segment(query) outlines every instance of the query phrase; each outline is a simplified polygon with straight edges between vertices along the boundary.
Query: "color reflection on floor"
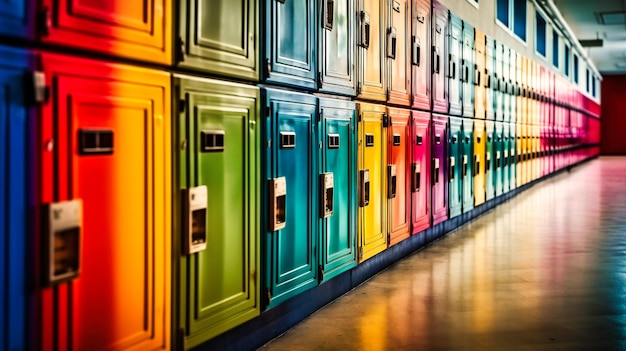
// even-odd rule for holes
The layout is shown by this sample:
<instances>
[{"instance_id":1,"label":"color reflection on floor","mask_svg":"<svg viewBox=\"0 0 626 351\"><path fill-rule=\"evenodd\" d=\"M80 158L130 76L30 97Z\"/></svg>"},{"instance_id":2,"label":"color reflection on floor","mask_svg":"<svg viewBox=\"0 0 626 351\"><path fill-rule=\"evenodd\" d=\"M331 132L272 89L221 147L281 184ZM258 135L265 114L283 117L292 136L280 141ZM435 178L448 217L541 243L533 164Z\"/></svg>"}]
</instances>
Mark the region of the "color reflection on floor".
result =
<instances>
[{"instance_id":1,"label":"color reflection on floor","mask_svg":"<svg viewBox=\"0 0 626 351\"><path fill-rule=\"evenodd\" d=\"M321 310L279 338L266 345L263 350L580 350L626 350L626 158L600 158L537 185L483 216L395 265Z\"/></svg>"}]
</instances>

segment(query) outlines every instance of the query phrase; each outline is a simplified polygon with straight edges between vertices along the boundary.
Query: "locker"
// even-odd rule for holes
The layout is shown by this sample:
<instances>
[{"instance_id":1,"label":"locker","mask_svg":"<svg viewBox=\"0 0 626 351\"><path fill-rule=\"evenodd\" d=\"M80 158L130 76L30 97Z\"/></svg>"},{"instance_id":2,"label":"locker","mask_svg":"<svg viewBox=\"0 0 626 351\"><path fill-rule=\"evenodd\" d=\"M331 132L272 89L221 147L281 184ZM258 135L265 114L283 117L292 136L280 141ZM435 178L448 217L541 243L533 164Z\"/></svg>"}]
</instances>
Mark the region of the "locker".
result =
<instances>
[{"instance_id":1,"label":"locker","mask_svg":"<svg viewBox=\"0 0 626 351\"><path fill-rule=\"evenodd\" d=\"M504 99L505 83L503 71L504 50L502 44L496 41L494 50L495 54L494 81L495 86L494 89L494 97L495 119L499 121L504 121Z\"/></svg>"},{"instance_id":2,"label":"locker","mask_svg":"<svg viewBox=\"0 0 626 351\"><path fill-rule=\"evenodd\" d=\"M372 257L386 249L388 243L387 234L387 168L387 131L388 119L385 106L363 103L359 103L358 144L359 196L358 226L359 263Z\"/></svg>"},{"instance_id":3,"label":"locker","mask_svg":"<svg viewBox=\"0 0 626 351\"><path fill-rule=\"evenodd\" d=\"M489 78L485 73L486 71L486 55L485 34L479 30L475 28L475 53L474 79L475 91L474 89L475 99L474 107L475 111L475 118L480 119L486 119L486 91Z\"/></svg>"},{"instance_id":4,"label":"locker","mask_svg":"<svg viewBox=\"0 0 626 351\"><path fill-rule=\"evenodd\" d=\"M475 101L475 96L474 92L477 77L475 77L476 73L475 58L474 60L475 52L475 35L474 28L466 22L463 22L463 36L462 40L463 44L462 60L460 76L462 84L462 101L463 105L462 110L462 117L475 118L475 113L474 107Z\"/></svg>"},{"instance_id":5,"label":"locker","mask_svg":"<svg viewBox=\"0 0 626 351\"><path fill-rule=\"evenodd\" d=\"M266 153L265 157L267 206L266 211L267 232L264 249L265 261L266 307L271 308L296 295L318 284L318 259L316 253L318 239L317 222L318 210L318 165L315 161L318 150L315 126L317 119L317 98L313 96L270 89L264 89L267 115L265 121Z\"/></svg>"},{"instance_id":6,"label":"locker","mask_svg":"<svg viewBox=\"0 0 626 351\"><path fill-rule=\"evenodd\" d=\"M502 181L503 193L507 193L510 189L510 142L509 138L510 136L509 123L504 121L502 128L502 151L501 155L502 175Z\"/></svg>"},{"instance_id":7,"label":"locker","mask_svg":"<svg viewBox=\"0 0 626 351\"><path fill-rule=\"evenodd\" d=\"M432 108L433 112L448 113L449 103L447 92L448 90L448 80L446 74L447 70L444 66L448 61L448 43L446 39L448 28L449 12L445 7L435 0L432 1L432 24L431 37L432 43L431 62L432 80L431 78L432 91Z\"/></svg>"},{"instance_id":8,"label":"locker","mask_svg":"<svg viewBox=\"0 0 626 351\"><path fill-rule=\"evenodd\" d=\"M523 147L523 165L524 169L523 174L524 178L523 180L523 184L526 184L532 181L532 173L531 150L531 141L529 136L529 132L532 125L523 125L522 133Z\"/></svg>"},{"instance_id":9,"label":"locker","mask_svg":"<svg viewBox=\"0 0 626 351\"><path fill-rule=\"evenodd\" d=\"M541 177L542 169L542 164L541 159L539 154L540 148L540 125L535 125L532 130L533 136L532 134L533 142L533 153L534 157L533 159L534 175L534 179L538 179Z\"/></svg>"},{"instance_id":10,"label":"locker","mask_svg":"<svg viewBox=\"0 0 626 351\"><path fill-rule=\"evenodd\" d=\"M359 27L357 31L358 82L357 85L357 97L361 99L380 101L387 101L387 82L386 36L387 0L358 0L358 5L357 12Z\"/></svg>"},{"instance_id":11,"label":"locker","mask_svg":"<svg viewBox=\"0 0 626 351\"><path fill-rule=\"evenodd\" d=\"M411 153L412 159L410 188L412 195L412 203L411 207L412 215L412 234L416 234L426 229L430 226L431 206L430 201L431 187L431 170L430 166L431 160L431 139L430 116L430 112L412 111L412 129L411 133L412 149Z\"/></svg>"},{"instance_id":12,"label":"locker","mask_svg":"<svg viewBox=\"0 0 626 351\"><path fill-rule=\"evenodd\" d=\"M40 216L54 218L62 214L72 220L72 226L60 230L42 225L42 252L53 252L40 268L47 278L42 282L50 286L41 292L41 337L39 346L43 349L120 349L124 348L167 349L170 345L171 207L171 186L170 79L168 74L150 70L49 54L44 54L42 60L46 83L53 93L51 100L41 106L38 154L42 174L49 175L41 179L39 200L42 204ZM78 272L78 276L67 282L57 280L67 275L58 273ZM59 253L57 244L66 249Z\"/></svg>"},{"instance_id":13,"label":"locker","mask_svg":"<svg viewBox=\"0 0 626 351\"><path fill-rule=\"evenodd\" d=\"M0 139L4 141L0 155L0 205L0 255L3 259L0 265L0 316L0 348L6 350L21 350L26 349L28 303L27 278L31 274L23 257L29 257L26 246L30 238L28 227L29 209L32 205L33 171L32 157L28 151L31 142L33 113L24 94L24 73L34 69L34 55L27 51L0 46L0 83L3 93L0 99Z\"/></svg>"},{"instance_id":14,"label":"locker","mask_svg":"<svg viewBox=\"0 0 626 351\"><path fill-rule=\"evenodd\" d=\"M412 31L410 52L412 75L412 107L418 109L429 111L431 108L431 96L430 89L431 73L430 69L431 65L431 59L429 55L430 42L431 38L431 6L429 0L413 0L412 13Z\"/></svg>"},{"instance_id":15,"label":"locker","mask_svg":"<svg viewBox=\"0 0 626 351\"><path fill-rule=\"evenodd\" d=\"M516 147L516 162L515 166L516 180L516 187L519 187L525 184L525 162L524 158L525 156L524 151L525 143L524 145L523 132L524 124L518 122L515 125Z\"/></svg>"},{"instance_id":16,"label":"locker","mask_svg":"<svg viewBox=\"0 0 626 351\"><path fill-rule=\"evenodd\" d=\"M225 76L245 79L255 81L259 81L259 0L232 1L224 0L211 1L203 0L187 0L180 3L176 2L178 8L178 34L174 39L176 44L174 62L177 66Z\"/></svg>"},{"instance_id":17,"label":"locker","mask_svg":"<svg viewBox=\"0 0 626 351\"><path fill-rule=\"evenodd\" d=\"M502 68L502 82L501 84L502 104L503 111L502 116L502 120L505 122L509 122L511 117L510 115L511 111L511 93L511 86L510 67L509 63L510 59L510 49L504 44L501 45L502 55L502 62L501 60Z\"/></svg>"},{"instance_id":18,"label":"locker","mask_svg":"<svg viewBox=\"0 0 626 351\"><path fill-rule=\"evenodd\" d=\"M358 185L357 178L357 165L356 104L352 102L321 98L319 101L321 117L318 140L323 144L323 149L319 152L320 194L319 236L320 240L320 281L327 280L355 266L357 262L357 245L356 241L357 227L357 211L358 207L357 198ZM332 181L328 181L329 173L332 177Z\"/></svg>"},{"instance_id":19,"label":"locker","mask_svg":"<svg viewBox=\"0 0 626 351\"><path fill-rule=\"evenodd\" d=\"M42 41L46 43L73 47L86 50L138 60L169 65L172 61L171 49L172 15L172 2L163 0L145 1L123 1L119 0L109 1L49 0L42 0L39 15L46 19L45 24L38 27L38 34Z\"/></svg>"},{"instance_id":20,"label":"locker","mask_svg":"<svg viewBox=\"0 0 626 351\"><path fill-rule=\"evenodd\" d=\"M486 177L485 192L485 200L488 201L495 197L496 177L496 157L495 159L496 143L495 122L488 120L486 122L486 139L487 141L485 145L485 173Z\"/></svg>"},{"instance_id":21,"label":"locker","mask_svg":"<svg viewBox=\"0 0 626 351\"><path fill-rule=\"evenodd\" d=\"M319 52L320 79L319 84L320 91L325 92L354 96L356 87L355 57L355 31L354 0L336 0L331 1L321 1L320 6L322 22L318 24L320 45Z\"/></svg>"},{"instance_id":22,"label":"locker","mask_svg":"<svg viewBox=\"0 0 626 351\"><path fill-rule=\"evenodd\" d=\"M463 177L464 157L463 147L464 139L462 126L462 122L461 118L449 117L449 133L448 146L449 154L448 163L449 199L449 218L456 217L462 213L463 197L463 187L464 181Z\"/></svg>"},{"instance_id":23,"label":"locker","mask_svg":"<svg viewBox=\"0 0 626 351\"><path fill-rule=\"evenodd\" d=\"M389 4L387 9L389 14L387 23L386 42L386 57L388 61L388 69L389 91L387 101L389 103L404 106L411 106L411 45L410 38L411 28L410 0L388 0Z\"/></svg>"},{"instance_id":24,"label":"locker","mask_svg":"<svg viewBox=\"0 0 626 351\"><path fill-rule=\"evenodd\" d=\"M489 37L485 36L485 102L485 107L486 119L495 120L496 116L496 94L498 87L498 78L496 70L495 40Z\"/></svg>"},{"instance_id":25,"label":"locker","mask_svg":"<svg viewBox=\"0 0 626 351\"><path fill-rule=\"evenodd\" d=\"M35 5L33 1L8 0L2 4L4 5L0 11L0 35L5 35L23 38L32 38L34 35L34 29L35 25L34 20L34 13L33 9Z\"/></svg>"},{"instance_id":26,"label":"locker","mask_svg":"<svg viewBox=\"0 0 626 351\"><path fill-rule=\"evenodd\" d=\"M514 123L517 119L517 97L519 94L519 82L517 78L517 53L512 49L510 49L509 64L509 114L509 121Z\"/></svg>"},{"instance_id":27,"label":"locker","mask_svg":"<svg viewBox=\"0 0 626 351\"><path fill-rule=\"evenodd\" d=\"M174 105L177 141L173 145L189 145L180 149L176 159L178 200L175 211L181 217L174 220L175 233L174 246L179 258L176 274L179 301L176 301L176 324L181 332L176 344L191 348L258 315L260 311L259 287L260 269L260 217L258 204L260 200L260 93L258 88L212 80L174 76L175 100L181 105ZM202 223L200 231L188 225L195 222Z\"/></svg>"},{"instance_id":28,"label":"locker","mask_svg":"<svg viewBox=\"0 0 626 351\"><path fill-rule=\"evenodd\" d=\"M516 62L517 68L516 74L518 85L518 92L516 100L516 116L515 123L525 123L526 119L526 93L527 89L525 73L525 57L518 53L517 54Z\"/></svg>"},{"instance_id":29,"label":"locker","mask_svg":"<svg viewBox=\"0 0 626 351\"><path fill-rule=\"evenodd\" d=\"M508 163L509 171L508 175L509 179L509 189L512 190L517 187L516 178L516 155L517 151L516 128L516 123L511 123L504 127L508 129L508 153L509 159Z\"/></svg>"},{"instance_id":30,"label":"locker","mask_svg":"<svg viewBox=\"0 0 626 351\"><path fill-rule=\"evenodd\" d=\"M494 143L493 142L494 147L495 164L494 171L494 179L495 195L498 196L502 195L504 192L504 152L504 129L503 122L495 122Z\"/></svg>"},{"instance_id":31,"label":"locker","mask_svg":"<svg viewBox=\"0 0 626 351\"><path fill-rule=\"evenodd\" d=\"M463 119L463 137L461 141L463 148L461 167L461 173L463 197L463 214L473 209L474 205L474 164L473 160L474 156L474 123L472 119Z\"/></svg>"},{"instance_id":32,"label":"locker","mask_svg":"<svg viewBox=\"0 0 626 351\"><path fill-rule=\"evenodd\" d=\"M438 224L448 219L448 181L449 177L448 172L448 117L443 115L432 114L432 161L431 166L432 170L431 175L432 193L431 191L432 203L432 226Z\"/></svg>"},{"instance_id":33,"label":"locker","mask_svg":"<svg viewBox=\"0 0 626 351\"><path fill-rule=\"evenodd\" d=\"M474 120L474 139L473 166L474 176L473 180L474 184L474 205L477 206L483 204L486 200L486 182L488 166L485 161L486 159L486 146L487 142L485 121L481 120Z\"/></svg>"},{"instance_id":34,"label":"locker","mask_svg":"<svg viewBox=\"0 0 626 351\"><path fill-rule=\"evenodd\" d=\"M463 103L461 93L463 88L461 79L462 71L463 35L463 24L461 18L451 12L449 12L449 22L446 37L448 48L448 53L446 63L446 76L448 81L448 85L449 115L457 116L461 116Z\"/></svg>"},{"instance_id":35,"label":"locker","mask_svg":"<svg viewBox=\"0 0 626 351\"><path fill-rule=\"evenodd\" d=\"M290 86L303 89L314 90L318 89L317 44L317 33L316 0L277 1L267 0L265 10L266 19L265 30L265 57L263 77L266 82Z\"/></svg>"},{"instance_id":36,"label":"locker","mask_svg":"<svg viewBox=\"0 0 626 351\"><path fill-rule=\"evenodd\" d=\"M392 108L387 107L387 111L389 122L387 141L387 173L388 185L386 194L388 199L388 220L389 246L393 245L407 238L411 235L411 191L412 167L411 150L412 144L410 138L412 125L411 110Z\"/></svg>"}]
</instances>

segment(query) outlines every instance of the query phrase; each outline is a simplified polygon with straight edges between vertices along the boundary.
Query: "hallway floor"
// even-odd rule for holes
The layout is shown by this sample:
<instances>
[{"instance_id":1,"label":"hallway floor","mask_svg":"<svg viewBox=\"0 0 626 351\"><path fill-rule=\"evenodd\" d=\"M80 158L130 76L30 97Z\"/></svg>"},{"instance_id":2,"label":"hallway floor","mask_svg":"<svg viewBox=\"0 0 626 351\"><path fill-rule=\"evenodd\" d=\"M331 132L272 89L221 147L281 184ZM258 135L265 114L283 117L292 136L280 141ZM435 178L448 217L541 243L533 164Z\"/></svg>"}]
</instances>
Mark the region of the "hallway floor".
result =
<instances>
[{"instance_id":1,"label":"hallway floor","mask_svg":"<svg viewBox=\"0 0 626 351\"><path fill-rule=\"evenodd\" d=\"M477 219L401 261L319 311L282 336L264 346L261 350L507 350L626 350L626 158L600 158L544 181Z\"/></svg>"}]
</instances>

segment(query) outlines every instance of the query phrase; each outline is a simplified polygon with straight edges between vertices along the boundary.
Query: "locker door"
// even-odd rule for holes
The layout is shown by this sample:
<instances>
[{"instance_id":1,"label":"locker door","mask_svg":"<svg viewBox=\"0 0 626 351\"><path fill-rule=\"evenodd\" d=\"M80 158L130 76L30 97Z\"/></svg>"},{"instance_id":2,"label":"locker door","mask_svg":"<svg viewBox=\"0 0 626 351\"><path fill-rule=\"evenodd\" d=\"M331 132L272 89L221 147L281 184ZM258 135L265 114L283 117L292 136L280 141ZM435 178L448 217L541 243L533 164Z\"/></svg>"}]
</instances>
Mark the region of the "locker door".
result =
<instances>
[{"instance_id":1,"label":"locker door","mask_svg":"<svg viewBox=\"0 0 626 351\"><path fill-rule=\"evenodd\" d=\"M268 210L267 221L268 225L265 246L266 265L265 270L267 288L266 295L268 299L267 307L271 308L311 287L317 285L318 260L316 255L317 237L317 201L318 177L316 157L318 148L314 123L317 118L317 99L309 95L266 89L266 108L270 108L265 123L267 142L266 157ZM284 194L280 192L281 188L285 190Z\"/></svg>"},{"instance_id":2,"label":"locker door","mask_svg":"<svg viewBox=\"0 0 626 351\"><path fill-rule=\"evenodd\" d=\"M494 145L494 154L495 158L494 177L495 195L498 196L502 195L504 191L503 180L504 182L504 170L503 155L504 147L503 122L495 122Z\"/></svg>"},{"instance_id":3,"label":"locker door","mask_svg":"<svg viewBox=\"0 0 626 351\"><path fill-rule=\"evenodd\" d=\"M474 27L463 21L463 37L462 41L463 45L462 62L460 76L462 83L463 91L462 89L463 114L462 112L463 117L471 118L475 118L475 109L474 111L475 97L474 93L475 87L475 70L475 58L474 60L475 50L474 46L475 38Z\"/></svg>"},{"instance_id":4,"label":"locker door","mask_svg":"<svg viewBox=\"0 0 626 351\"><path fill-rule=\"evenodd\" d=\"M358 69L359 75L357 87L357 97L363 99L379 101L387 101L387 63L385 46L386 42L386 32L387 0L357 0L359 5L357 14L359 26L357 38L358 62Z\"/></svg>"},{"instance_id":5,"label":"locker door","mask_svg":"<svg viewBox=\"0 0 626 351\"><path fill-rule=\"evenodd\" d=\"M485 202L486 187L486 172L488 167L485 162L486 158L486 147L487 142L485 121L477 120L474 123L474 150L473 155L474 169L474 205L477 206Z\"/></svg>"},{"instance_id":6,"label":"locker door","mask_svg":"<svg viewBox=\"0 0 626 351\"><path fill-rule=\"evenodd\" d=\"M486 139L487 141L485 145L485 168L486 182L485 186L486 192L485 197L486 201L493 199L495 196L495 175L496 167L495 169L496 162L495 153L496 149L495 130L495 122L487 120L486 123Z\"/></svg>"},{"instance_id":7,"label":"locker door","mask_svg":"<svg viewBox=\"0 0 626 351\"><path fill-rule=\"evenodd\" d=\"M502 165L503 193L509 192L510 187L510 142L509 138L510 136L510 132L508 127L509 123L505 122L503 125L502 136L503 134L502 151Z\"/></svg>"},{"instance_id":8,"label":"locker door","mask_svg":"<svg viewBox=\"0 0 626 351\"><path fill-rule=\"evenodd\" d=\"M416 234L426 229L430 226L430 198L431 170L430 166L431 160L430 113L426 112L412 111L412 132L411 136L412 146L412 161L410 186L412 194L412 204L411 208L412 214L412 234Z\"/></svg>"},{"instance_id":9,"label":"locker door","mask_svg":"<svg viewBox=\"0 0 626 351\"><path fill-rule=\"evenodd\" d=\"M0 348L6 350L18 350L27 349L26 343L27 289L26 279L30 272L26 267L24 258L27 254L26 245L30 238L28 228L28 209L32 204L30 200L34 185L31 178L34 173L31 161L32 157L27 151L31 144L33 110L27 107L27 102L24 93L24 72L34 69L34 55L26 51L0 46L0 139L4 141L0 154L0 235L0 255L3 259L0 264Z\"/></svg>"},{"instance_id":10,"label":"locker door","mask_svg":"<svg viewBox=\"0 0 626 351\"><path fill-rule=\"evenodd\" d=\"M56 44L139 60L163 64L171 64L171 24L172 2L163 0L145 1L134 0L130 1L115 0L111 1L43 0L39 15L49 17L49 26L39 28L39 35L44 42Z\"/></svg>"},{"instance_id":11,"label":"locker door","mask_svg":"<svg viewBox=\"0 0 626 351\"><path fill-rule=\"evenodd\" d=\"M448 117L443 115L437 115L433 114L432 119L432 147L431 178L432 190L431 194L432 198L432 226L438 224L448 219L448 181L449 177L448 172Z\"/></svg>"},{"instance_id":12,"label":"locker door","mask_svg":"<svg viewBox=\"0 0 626 351\"><path fill-rule=\"evenodd\" d=\"M520 53L517 53L516 58L516 79L518 84L518 88L516 100L516 116L515 123L522 123L525 119L525 95L526 87L525 78L523 74L523 63L525 59Z\"/></svg>"},{"instance_id":13,"label":"locker door","mask_svg":"<svg viewBox=\"0 0 626 351\"><path fill-rule=\"evenodd\" d=\"M292 1L266 0L266 6L265 47L264 78L267 82L286 85L304 89L314 90L318 89L317 48L317 27L316 6L317 0L298 0Z\"/></svg>"},{"instance_id":14,"label":"locker door","mask_svg":"<svg viewBox=\"0 0 626 351\"><path fill-rule=\"evenodd\" d=\"M500 121L504 121L504 95L505 83L503 73L503 57L504 53L502 44L496 42L495 51L495 66L494 83L496 84L494 92L495 104L495 116L496 120Z\"/></svg>"},{"instance_id":15,"label":"locker door","mask_svg":"<svg viewBox=\"0 0 626 351\"><path fill-rule=\"evenodd\" d=\"M321 98L320 103L321 122L319 140L324 146L319 157L320 167L320 174L332 173L332 182L327 188L320 177L320 210L325 209L320 214L320 226L319 230L321 275L319 280L327 280L355 266L357 261L356 235L357 231L357 194L358 190L357 169L356 107L354 103Z\"/></svg>"},{"instance_id":16,"label":"locker door","mask_svg":"<svg viewBox=\"0 0 626 351\"><path fill-rule=\"evenodd\" d=\"M486 91L489 78L485 73L486 69L486 54L485 37L484 33L475 28L475 53L474 80L474 86L475 102L474 106L475 112L475 118L482 119L486 119Z\"/></svg>"},{"instance_id":17,"label":"locker door","mask_svg":"<svg viewBox=\"0 0 626 351\"><path fill-rule=\"evenodd\" d=\"M517 150L516 129L516 123L511 123L506 127L509 131L509 147L508 145L509 153L509 186L510 190L516 189L516 172L517 168L516 163L517 158L516 157Z\"/></svg>"},{"instance_id":18,"label":"locker door","mask_svg":"<svg viewBox=\"0 0 626 351\"><path fill-rule=\"evenodd\" d=\"M411 111L402 109L391 108L387 108L388 117L389 119L387 152L387 173L388 185L386 194L388 199L388 220L389 246L393 245L407 238L411 235L410 229L411 221L411 160Z\"/></svg>"},{"instance_id":19,"label":"locker door","mask_svg":"<svg viewBox=\"0 0 626 351\"><path fill-rule=\"evenodd\" d=\"M460 118L450 117L449 122L449 134L448 145L449 155L448 162L449 200L449 218L456 217L462 213L463 195L463 160L464 162L463 144L464 138L462 128L462 121Z\"/></svg>"},{"instance_id":20,"label":"locker door","mask_svg":"<svg viewBox=\"0 0 626 351\"><path fill-rule=\"evenodd\" d=\"M410 53L412 72L412 94L413 98L412 107L415 108L428 111L431 107L430 85L431 75L430 66L431 68L431 60L429 54L430 42L431 18L430 1L426 0L413 0L412 17L412 31Z\"/></svg>"},{"instance_id":21,"label":"locker door","mask_svg":"<svg viewBox=\"0 0 626 351\"><path fill-rule=\"evenodd\" d=\"M474 154L474 124L472 119L463 119L463 139L461 140L463 151L461 167L462 167L461 171L463 198L463 214L473 209L474 205L474 164L473 160Z\"/></svg>"},{"instance_id":22,"label":"locker door","mask_svg":"<svg viewBox=\"0 0 626 351\"><path fill-rule=\"evenodd\" d=\"M509 109L510 113L509 122L515 122L517 118L517 103L518 90L519 86L517 78L517 53L512 49L510 49L510 54L508 63L509 67Z\"/></svg>"},{"instance_id":23,"label":"locker door","mask_svg":"<svg viewBox=\"0 0 626 351\"><path fill-rule=\"evenodd\" d=\"M359 263L370 258L386 249L388 243L387 238L387 171L385 167L387 163L387 118L385 106L359 103L358 144L359 196L359 232L358 236L359 250Z\"/></svg>"},{"instance_id":24,"label":"locker door","mask_svg":"<svg viewBox=\"0 0 626 351\"><path fill-rule=\"evenodd\" d=\"M523 153L522 160L523 175L522 184L526 184L530 182L532 177L532 169L530 163L530 150L529 145L530 143L528 137L528 131L529 125L522 125L522 143Z\"/></svg>"},{"instance_id":25,"label":"locker door","mask_svg":"<svg viewBox=\"0 0 626 351\"><path fill-rule=\"evenodd\" d=\"M449 115L462 116L462 99L461 95L462 87L461 76L462 67L461 67L463 47L462 27L463 25L460 17L450 12L449 17L449 24L447 34L448 49L449 49L446 61L446 75L448 82L447 89L449 104Z\"/></svg>"},{"instance_id":26,"label":"locker door","mask_svg":"<svg viewBox=\"0 0 626 351\"><path fill-rule=\"evenodd\" d=\"M318 23L320 48L319 63L321 73L319 85L320 91L354 96L356 87L355 58L355 33L354 0L335 0L331 1L321 1L320 7L322 23Z\"/></svg>"},{"instance_id":27,"label":"locker door","mask_svg":"<svg viewBox=\"0 0 626 351\"><path fill-rule=\"evenodd\" d=\"M75 280L46 289L42 293L42 349L70 349L79 350L135 348L166 349L170 347L170 227L171 204L170 173L170 82L168 74L137 68L46 54L42 60L47 82L52 88L54 99L42 106L40 142L48 146L40 154L42 173L50 176L41 182L41 200L45 205L67 200L82 200L82 227L75 250L67 250L71 257L80 257L79 274ZM74 260L57 257L55 261L55 270ZM55 242L69 237L54 235ZM64 270L77 266L68 264Z\"/></svg>"},{"instance_id":28,"label":"locker door","mask_svg":"<svg viewBox=\"0 0 626 351\"><path fill-rule=\"evenodd\" d=\"M34 35L34 8L35 6L34 1L6 0L0 8L0 35L5 35L23 38L32 38Z\"/></svg>"},{"instance_id":29,"label":"locker door","mask_svg":"<svg viewBox=\"0 0 626 351\"><path fill-rule=\"evenodd\" d=\"M406 106L411 106L411 59L410 54L411 52L409 39L411 31L409 0L387 0L389 13L386 37L386 55L388 62L389 95L387 101L388 103Z\"/></svg>"},{"instance_id":30,"label":"locker door","mask_svg":"<svg viewBox=\"0 0 626 351\"><path fill-rule=\"evenodd\" d=\"M185 333L178 342L188 348L199 344L260 314L259 289L259 209L257 205L259 197L260 163L260 121L259 114L260 94L258 88L220 82L212 80L202 80L179 76L175 80L177 94L176 99L186 106L176 114L178 140L174 145L188 144L180 152L176 167L179 179L177 192L179 199L175 213L182 217L175 219L176 236L174 242L180 258L177 283L179 293L177 325ZM191 231L187 224L188 218L203 213L193 209L190 197L201 196L201 188L205 188L204 199L197 208L204 209L206 217L200 232L202 238L197 240L199 247L189 244L198 231Z\"/></svg>"},{"instance_id":31,"label":"locker door","mask_svg":"<svg viewBox=\"0 0 626 351\"><path fill-rule=\"evenodd\" d=\"M496 95L498 87L498 83L495 60L495 41L491 38L485 37L485 76L485 105L486 119L493 120L497 119L495 110L496 106Z\"/></svg>"},{"instance_id":32,"label":"locker door","mask_svg":"<svg viewBox=\"0 0 626 351\"><path fill-rule=\"evenodd\" d=\"M259 2L255 0L232 1L224 0L211 1L205 0L186 0L181 3L175 3L179 6L178 15L178 35L175 39L177 44L175 62L180 67L189 68L220 75L256 81L259 79L259 37L258 33L259 23Z\"/></svg>"},{"instance_id":33,"label":"locker door","mask_svg":"<svg viewBox=\"0 0 626 351\"><path fill-rule=\"evenodd\" d=\"M501 87L502 93L502 100L503 116L502 120L506 122L510 122L511 104L511 86L510 67L509 63L510 55L510 49L506 45L502 44L502 72L502 83Z\"/></svg>"},{"instance_id":34,"label":"locker door","mask_svg":"<svg viewBox=\"0 0 626 351\"><path fill-rule=\"evenodd\" d=\"M446 76L446 69L444 66L448 63L447 56L448 45L446 41L446 35L448 24L449 13L447 9L437 1L433 0L432 5L432 34L431 38L432 42L431 65L432 77L431 83L432 87L432 106L433 112L448 113L448 102L447 89L448 82Z\"/></svg>"}]
</instances>

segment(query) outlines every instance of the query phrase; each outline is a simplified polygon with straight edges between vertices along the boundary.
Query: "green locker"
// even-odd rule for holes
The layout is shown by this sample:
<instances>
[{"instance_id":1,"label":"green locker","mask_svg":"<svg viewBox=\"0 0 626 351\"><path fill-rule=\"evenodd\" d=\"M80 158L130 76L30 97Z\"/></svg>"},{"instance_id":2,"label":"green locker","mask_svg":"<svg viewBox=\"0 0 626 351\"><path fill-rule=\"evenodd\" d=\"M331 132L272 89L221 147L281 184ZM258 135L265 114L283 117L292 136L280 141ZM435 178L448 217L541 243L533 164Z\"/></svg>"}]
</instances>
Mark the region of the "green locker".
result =
<instances>
[{"instance_id":1,"label":"green locker","mask_svg":"<svg viewBox=\"0 0 626 351\"><path fill-rule=\"evenodd\" d=\"M174 37L174 45L175 64L180 67L203 71L220 75L257 81L259 77L259 0L244 0L240 1L224 0L184 0L179 2L174 2L174 6L178 6L178 36Z\"/></svg>"},{"instance_id":2,"label":"green locker","mask_svg":"<svg viewBox=\"0 0 626 351\"><path fill-rule=\"evenodd\" d=\"M264 88L266 115L264 129L265 133L263 145L266 145L265 162L266 177L264 181L266 192L263 217L266 222L266 232L264 252L265 258L265 288L264 295L266 307L270 308L318 284L318 260L317 255L318 231L318 165L316 158L319 149L315 128L317 121L317 98L311 95Z\"/></svg>"},{"instance_id":3,"label":"green locker","mask_svg":"<svg viewBox=\"0 0 626 351\"><path fill-rule=\"evenodd\" d=\"M319 281L327 280L355 266L357 257L356 239L357 229L357 162L356 105L352 102L320 98L319 103L320 113L319 142L324 147L320 149L319 156L320 169L319 192L319 224L320 254Z\"/></svg>"},{"instance_id":4,"label":"green locker","mask_svg":"<svg viewBox=\"0 0 626 351\"><path fill-rule=\"evenodd\" d=\"M322 21L318 24L319 32L319 62L320 76L318 81L319 91L354 96L356 87L355 54L355 31L354 0L334 0L332 1L321 1L320 8Z\"/></svg>"},{"instance_id":5,"label":"green locker","mask_svg":"<svg viewBox=\"0 0 626 351\"><path fill-rule=\"evenodd\" d=\"M516 138L516 123L511 123L504 128L508 128L509 132L509 142L508 146L509 152L509 189L512 190L516 188L516 151L517 147Z\"/></svg>"},{"instance_id":6,"label":"green locker","mask_svg":"<svg viewBox=\"0 0 626 351\"><path fill-rule=\"evenodd\" d=\"M473 120L464 118L463 121L463 138L461 142L463 147L462 164L461 174L463 185L462 184L463 196L463 214L473 209L474 205L474 169L473 171L474 163L474 124Z\"/></svg>"},{"instance_id":7,"label":"green locker","mask_svg":"<svg viewBox=\"0 0 626 351\"><path fill-rule=\"evenodd\" d=\"M486 192L486 197L485 197L487 201L493 199L495 196L495 155L494 151L496 150L495 135L495 122L487 120L486 123L486 133L487 139L485 147L485 166L486 182L485 186Z\"/></svg>"},{"instance_id":8,"label":"green locker","mask_svg":"<svg viewBox=\"0 0 626 351\"><path fill-rule=\"evenodd\" d=\"M502 151L502 167L503 193L509 192L510 188L510 143L511 145L510 136L509 123L505 122L503 124L502 136L503 134Z\"/></svg>"},{"instance_id":9,"label":"green locker","mask_svg":"<svg viewBox=\"0 0 626 351\"><path fill-rule=\"evenodd\" d=\"M260 267L260 216L259 212L260 194L260 93L258 88L212 80L175 76L174 111L177 140L176 171L173 175L178 188L174 223L175 229L174 252L178 252L174 270L176 276L178 301L174 304L179 313L174 313L175 325L179 330L177 344L187 349L195 346L258 315L260 311L259 287Z\"/></svg>"},{"instance_id":10,"label":"green locker","mask_svg":"<svg viewBox=\"0 0 626 351\"><path fill-rule=\"evenodd\" d=\"M504 142L504 137L503 122L495 122L494 144L495 164L494 173L494 177L495 195L498 196L502 195L504 191L503 181L504 179L504 164L503 160Z\"/></svg>"},{"instance_id":11,"label":"green locker","mask_svg":"<svg viewBox=\"0 0 626 351\"><path fill-rule=\"evenodd\" d=\"M449 135L448 144L449 156L448 160L449 202L449 219L462 214L463 196L463 155L463 139L462 120L461 118L449 117Z\"/></svg>"}]
</instances>

